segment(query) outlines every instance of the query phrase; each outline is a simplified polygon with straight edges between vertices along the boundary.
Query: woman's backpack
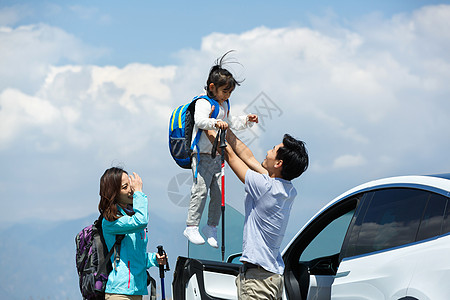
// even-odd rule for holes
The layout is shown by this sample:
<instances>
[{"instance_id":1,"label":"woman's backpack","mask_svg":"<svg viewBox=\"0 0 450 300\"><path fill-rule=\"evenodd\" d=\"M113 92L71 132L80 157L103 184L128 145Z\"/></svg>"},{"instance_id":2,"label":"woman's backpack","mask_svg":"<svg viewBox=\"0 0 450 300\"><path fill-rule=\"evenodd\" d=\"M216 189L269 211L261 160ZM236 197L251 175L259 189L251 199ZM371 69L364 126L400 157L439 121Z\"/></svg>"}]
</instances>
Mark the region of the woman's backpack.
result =
<instances>
[{"instance_id":1,"label":"woman's backpack","mask_svg":"<svg viewBox=\"0 0 450 300\"><path fill-rule=\"evenodd\" d=\"M79 286L83 299L104 299L105 295L105 289L109 274L112 270L111 256L116 249L116 261L120 252L120 244L125 235L116 235L116 240L114 245L108 253L105 240L103 236L102 225L103 216L101 214L98 219L93 224L86 227L76 235L75 241L76 245L76 265L79 278Z\"/></svg>"}]
</instances>

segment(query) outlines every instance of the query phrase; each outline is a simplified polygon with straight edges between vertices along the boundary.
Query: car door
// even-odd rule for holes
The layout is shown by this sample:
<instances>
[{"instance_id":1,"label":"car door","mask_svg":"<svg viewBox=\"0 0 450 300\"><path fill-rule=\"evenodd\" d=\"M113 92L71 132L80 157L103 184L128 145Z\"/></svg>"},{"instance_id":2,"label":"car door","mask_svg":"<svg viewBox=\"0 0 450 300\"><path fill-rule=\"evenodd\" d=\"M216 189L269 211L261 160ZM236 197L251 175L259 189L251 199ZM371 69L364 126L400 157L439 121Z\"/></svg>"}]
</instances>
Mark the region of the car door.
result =
<instances>
[{"instance_id":1,"label":"car door","mask_svg":"<svg viewBox=\"0 0 450 300\"><path fill-rule=\"evenodd\" d=\"M337 272L341 250L346 234L351 223L362 194L357 195L335 202L314 217L289 245L283 256L285 263L285 271L284 275L285 283L285 288L283 297L286 299L305 300L314 299L330 299L331 293L331 288Z\"/></svg>"},{"instance_id":2,"label":"car door","mask_svg":"<svg viewBox=\"0 0 450 300\"><path fill-rule=\"evenodd\" d=\"M299 300L312 299L330 299L331 288L337 269L341 248L350 223L355 213L355 209L362 195L357 195L341 201L331 206L321 213L308 225L288 248L283 255L286 267L284 276L285 284L284 298ZM203 252L206 248L200 246L190 245L190 258L179 257L174 274L173 293L175 300L194 299L237 299L236 287L234 281L238 273L239 263L227 263L203 259L209 255Z\"/></svg>"},{"instance_id":3,"label":"car door","mask_svg":"<svg viewBox=\"0 0 450 300\"><path fill-rule=\"evenodd\" d=\"M341 256L338 271L332 286L331 299L413 299L411 292L420 295L419 299L432 299L424 293L426 287L432 285L433 279L424 285L418 285L413 282L414 274L428 274L429 279L444 274L442 264L431 271L431 266L427 267L422 263L425 259L429 260L427 253L440 253L433 250L433 245L440 242L429 238L436 238L441 232L444 212L447 202L446 198L426 190L414 188L397 187L375 190L367 194L363 205L348 233ZM421 286L422 291L418 290L417 286ZM437 291L443 288L436 286ZM434 270L439 268L440 272Z\"/></svg>"},{"instance_id":4,"label":"car door","mask_svg":"<svg viewBox=\"0 0 450 300\"><path fill-rule=\"evenodd\" d=\"M222 223L218 227L218 235L219 249L213 248L206 243L202 245L195 245L188 242L188 257L178 257L173 277L172 288L172 293L174 300L233 299L237 299L237 289L235 283L235 279L239 273L239 268L241 264L238 259L242 250L242 235L244 220L244 215L229 205L226 205L224 239L222 241ZM202 218L200 228L206 225L206 218ZM222 250L225 259L222 261Z\"/></svg>"},{"instance_id":5,"label":"car door","mask_svg":"<svg viewBox=\"0 0 450 300\"><path fill-rule=\"evenodd\" d=\"M195 258L178 257L174 273L172 287L173 300L214 300L225 299L230 300L237 299L237 293L234 281L239 271L240 264L194 259Z\"/></svg>"},{"instance_id":6,"label":"car door","mask_svg":"<svg viewBox=\"0 0 450 300\"><path fill-rule=\"evenodd\" d=\"M417 299L446 299L450 293L450 286L446 283L450 277L450 241L450 198L440 195L433 194L430 199L420 225L417 239L422 242L418 243L416 255L421 258L418 259L414 274L408 288L408 295ZM442 218L442 211L445 210L444 218Z\"/></svg>"}]
</instances>

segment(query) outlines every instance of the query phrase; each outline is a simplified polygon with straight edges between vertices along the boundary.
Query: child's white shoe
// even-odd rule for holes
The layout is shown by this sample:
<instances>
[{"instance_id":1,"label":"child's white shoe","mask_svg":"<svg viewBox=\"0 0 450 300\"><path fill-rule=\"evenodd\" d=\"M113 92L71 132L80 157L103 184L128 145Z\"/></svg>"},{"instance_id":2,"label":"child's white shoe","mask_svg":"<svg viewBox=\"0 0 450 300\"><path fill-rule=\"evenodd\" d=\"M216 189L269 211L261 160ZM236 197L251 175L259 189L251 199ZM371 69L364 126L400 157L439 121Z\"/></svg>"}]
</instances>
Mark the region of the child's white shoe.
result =
<instances>
[{"instance_id":1,"label":"child's white shoe","mask_svg":"<svg viewBox=\"0 0 450 300\"><path fill-rule=\"evenodd\" d=\"M205 243L205 241L201 235L200 234L197 226L187 226L183 233L185 237L187 237L190 242L194 244L200 245Z\"/></svg>"},{"instance_id":2,"label":"child's white shoe","mask_svg":"<svg viewBox=\"0 0 450 300\"><path fill-rule=\"evenodd\" d=\"M202 228L202 231L206 238L209 245L215 248L218 248L217 235L217 229L218 228L207 225Z\"/></svg>"}]
</instances>

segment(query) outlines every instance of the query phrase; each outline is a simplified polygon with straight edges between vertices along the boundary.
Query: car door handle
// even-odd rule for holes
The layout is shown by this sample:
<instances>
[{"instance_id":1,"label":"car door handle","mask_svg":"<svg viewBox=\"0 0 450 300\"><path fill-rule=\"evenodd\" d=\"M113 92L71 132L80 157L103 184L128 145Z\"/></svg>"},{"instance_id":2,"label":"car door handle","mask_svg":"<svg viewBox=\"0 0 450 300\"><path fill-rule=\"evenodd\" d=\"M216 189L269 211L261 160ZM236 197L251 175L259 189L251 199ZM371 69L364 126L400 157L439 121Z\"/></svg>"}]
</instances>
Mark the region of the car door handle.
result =
<instances>
[{"instance_id":1,"label":"car door handle","mask_svg":"<svg viewBox=\"0 0 450 300\"><path fill-rule=\"evenodd\" d=\"M350 272L351 271L343 271L345 272L340 272L335 275L335 278L338 278L347 276Z\"/></svg>"}]
</instances>

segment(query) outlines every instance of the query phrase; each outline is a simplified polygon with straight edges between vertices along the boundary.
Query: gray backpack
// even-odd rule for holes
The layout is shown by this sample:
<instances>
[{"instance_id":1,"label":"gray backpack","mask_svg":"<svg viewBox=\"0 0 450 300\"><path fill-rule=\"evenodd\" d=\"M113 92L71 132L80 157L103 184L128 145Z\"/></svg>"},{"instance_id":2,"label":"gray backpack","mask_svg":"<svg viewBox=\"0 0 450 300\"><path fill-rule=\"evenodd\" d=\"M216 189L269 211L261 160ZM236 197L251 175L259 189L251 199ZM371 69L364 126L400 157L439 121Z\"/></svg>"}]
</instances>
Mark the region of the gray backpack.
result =
<instances>
[{"instance_id":1,"label":"gray backpack","mask_svg":"<svg viewBox=\"0 0 450 300\"><path fill-rule=\"evenodd\" d=\"M83 299L94 300L105 298L105 289L109 274L112 270L111 257L114 251L116 262L120 257L120 245L125 235L116 235L116 240L114 245L108 253L106 243L103 236L102 225L103 216L101 214L98 219L93 224L86 227L77 234L75 239L76 247L76 265L79 278L79 286Z\"/></svg>"}]
</instances>

